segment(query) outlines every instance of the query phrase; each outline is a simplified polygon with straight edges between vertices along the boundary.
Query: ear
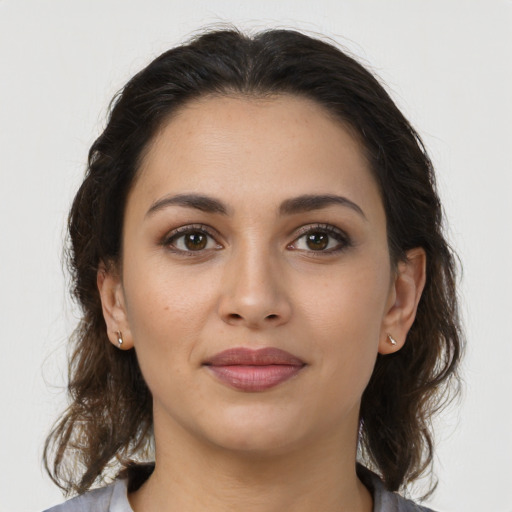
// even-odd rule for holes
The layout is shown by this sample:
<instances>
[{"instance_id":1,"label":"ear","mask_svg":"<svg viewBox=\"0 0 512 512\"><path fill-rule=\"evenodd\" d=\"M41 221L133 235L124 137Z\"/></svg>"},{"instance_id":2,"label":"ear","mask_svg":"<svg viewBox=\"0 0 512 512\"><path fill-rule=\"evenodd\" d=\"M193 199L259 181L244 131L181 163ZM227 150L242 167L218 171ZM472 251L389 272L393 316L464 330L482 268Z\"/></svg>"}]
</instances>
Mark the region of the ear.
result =
<instances>
[{"instance_id":1,"label":"ear","mask_svg":"<svg viewBox=\"0 0 512 512\"><path fill-rule=\"evenodd\" d=\"M414 321L417 309L426 281L426 255L423 248L414 248L406 252L406 260L399 262L397 270L391 290L389 304L383 321L379 344L379 353L384 354L392 353L401 349L405 343L407 334Z\"/></svg>"},{"instance_id":2,"label":"ear","mask_svg":"<svg viewBox=\"0 0 512 512\"><path fill-rule=\"evenodd\" d=\"M127 318L126 310L121 280L119 273L113 264L107 265L102 261L98 267L97 278L97 284L101 300L103 313L107 329L107 334L110 342L118 348L125 350L133 348L133 340ZM122 336L122 346L119 345L119 332Z\"/></svg>"}]
</instances>

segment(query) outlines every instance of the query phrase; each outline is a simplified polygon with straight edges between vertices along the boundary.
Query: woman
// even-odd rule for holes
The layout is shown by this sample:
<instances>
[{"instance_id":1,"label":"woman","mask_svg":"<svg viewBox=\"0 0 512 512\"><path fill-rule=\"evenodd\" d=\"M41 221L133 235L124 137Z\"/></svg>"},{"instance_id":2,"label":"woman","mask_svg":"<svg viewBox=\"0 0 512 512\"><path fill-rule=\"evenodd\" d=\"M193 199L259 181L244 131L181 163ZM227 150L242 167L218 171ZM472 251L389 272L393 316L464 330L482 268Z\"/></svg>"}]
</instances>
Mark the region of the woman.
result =
<instances>
[{"instance_id":1,"label":"woman","mask_svg":"<svg viewBox=\"0 0 512 512\"><path fill-rule=\"evenodd\" d=\"M419 138L375 78L351 58L329 44L292 31L269 31L251 38L230 30L207 33L186 45L167 51L129 81L114 103L106 129L90 149L88 173L73 203L69 221L74 292L83 309L83 318L75 334L76 347L70 365L70 406L47 440L45 459L51 477L66 491L81 495L52 511L122 511L227 510L362 511L422 510L395 493L427 471L432 461L431 414L441 406L454 379L461 350L453 257L441 230L442 217L431 164ZM92 492L90 487L103 481L116 474L115 483Z\"/></svg>"}]
</instances>

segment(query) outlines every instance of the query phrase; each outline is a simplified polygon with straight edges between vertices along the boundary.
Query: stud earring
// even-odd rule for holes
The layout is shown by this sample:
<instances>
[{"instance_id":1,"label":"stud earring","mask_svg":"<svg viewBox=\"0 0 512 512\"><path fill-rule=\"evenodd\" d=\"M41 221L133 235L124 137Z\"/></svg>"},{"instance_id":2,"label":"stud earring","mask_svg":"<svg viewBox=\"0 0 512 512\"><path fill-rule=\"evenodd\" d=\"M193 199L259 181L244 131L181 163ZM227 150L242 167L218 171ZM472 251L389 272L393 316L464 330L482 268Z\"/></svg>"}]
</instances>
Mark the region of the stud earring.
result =
<instances>
[{"instance_id":1,"label":"stud earring","mask_svg":"<svg viewBox=\"0 0 512 512\"><path fill-rule=\"evenodd\" d=\"M389 334L387 334L387 337L389 341L392 346L396 346L397 345L397 341Z\"/></svg>"},{"instance_id":2,"label":"stud earring","mask_svg":"<svg viewBox=\"0 0 512 512\"><path fill-rule=\"evenodd\" d=\"M118 348L120 349L122 348L123 340L122 333L121 331L117 331L116 334L117 334Z\"/></svg>"}]
</instances>

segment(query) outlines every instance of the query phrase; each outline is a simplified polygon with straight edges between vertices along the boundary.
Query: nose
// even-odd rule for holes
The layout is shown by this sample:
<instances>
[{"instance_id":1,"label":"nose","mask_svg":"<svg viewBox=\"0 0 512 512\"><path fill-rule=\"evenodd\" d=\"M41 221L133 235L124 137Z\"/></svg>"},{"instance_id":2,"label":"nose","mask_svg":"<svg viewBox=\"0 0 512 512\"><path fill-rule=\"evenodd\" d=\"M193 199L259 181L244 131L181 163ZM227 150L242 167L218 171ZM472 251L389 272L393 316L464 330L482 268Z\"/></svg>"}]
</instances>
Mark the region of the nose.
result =
<instances>
[{"instance_id":1,"label":"nose","mask_svg":"<svg viewBox=\"0 0 512 512\"><path fill-rule=\"evenodd\" d=\"M218 310L219 315L224 322L230 325L239 325L254 330L280 326L288 322L291 316L292 310L284 275L276 258L272 258L268 250L251 249L247 248L236 252L226 265L223 278L222 289Z\"/></svg>"}]
</instances>

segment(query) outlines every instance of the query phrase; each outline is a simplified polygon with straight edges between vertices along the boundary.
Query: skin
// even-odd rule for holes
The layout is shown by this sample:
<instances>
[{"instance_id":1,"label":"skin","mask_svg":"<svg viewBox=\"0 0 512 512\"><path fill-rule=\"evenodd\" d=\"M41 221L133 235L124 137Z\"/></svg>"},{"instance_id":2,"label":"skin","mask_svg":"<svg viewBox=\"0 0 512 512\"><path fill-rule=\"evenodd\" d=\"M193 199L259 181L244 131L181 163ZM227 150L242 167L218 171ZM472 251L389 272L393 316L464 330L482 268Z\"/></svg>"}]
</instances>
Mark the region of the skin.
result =
<instances>
[{"instance_id":1,"label":"skin","mask_svg":"<svg viewBox=\"0 0 512 512\"><path fill-rule=\"evenodd\" d=\"M117 346L117 331L123 332L123 349L135 348L142 372L153 395L156 469L147 482L129 498L134 511L283 511L372 511L372 498L355 474L358 419L361 396L369 380L378 353L387 354L400 349L412 324L425 279L425 254L420 248L409 251L409 260L392 266L387 243L386 219L379 191L359 144L349 131L312 101L291 96L270 98L208 97L187 105L160 130L146 155L138 177L127 200L124 225L122 267L102 266L97 278L110 340ZM237 390L217 380L202 363L210 357L232 347L274 347L288 351L306 363L295 377L259 393ZM334 202L309 211L279 212L284 201L308 194L343 196L358 207ZM164 200L179 194L201 194L222 202L227 213L204 211L190 205L170 204ZM199 246L175 229L191 226ZM305 233L314 236L308 245ZM388 332L398 343L389 343Z\"/></svg>"}]
</instances>

